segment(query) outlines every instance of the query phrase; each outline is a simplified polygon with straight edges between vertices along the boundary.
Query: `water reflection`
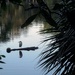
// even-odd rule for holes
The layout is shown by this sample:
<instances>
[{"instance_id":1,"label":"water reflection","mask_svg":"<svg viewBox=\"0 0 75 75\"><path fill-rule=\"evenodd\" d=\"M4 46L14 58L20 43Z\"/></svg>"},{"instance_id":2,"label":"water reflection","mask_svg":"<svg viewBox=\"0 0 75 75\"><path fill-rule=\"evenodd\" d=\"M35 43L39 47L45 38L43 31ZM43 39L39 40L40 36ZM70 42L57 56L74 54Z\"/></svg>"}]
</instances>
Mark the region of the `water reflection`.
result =
<instances>
[{"instance_id":1,"label":"water reflection","mask_svg":"<svg viewBox=\"0 0 75 75\"><path fill-rule=\"evenodd\" d=\"M34 13L30 11L29 13L24 11L25 10L21 7L19 6L18 8L15 4L15 7L13 4L9 4L7 7L7 10L6 11L2 11L1 13L0 20L0 41L5 42L9 40L10 40L10 36L13 40L13 35L15 37L19 37L21 33L21 27L20 29L21 26L30 15ZM11 7L11 8L10 9L10 7ZM26 31L26 33L27 33L27 32Z\"/></svg>"},{"instance_id":2,"label":"water reflection","mask_svg":"<svg viewBox=\"0 0 75 75\"><path fill-rule=\"evenodd\" d=\"M36 66L38 66L36 64L38 60L36 58L40 53L42 49L39 48L38 50L34 51L23 51L23 56L21 60L19 57L19 52L18 51L14 52L9 53L11 54L6 53L6 48L10 47L13 48L19 48L19 43L18 45L19 40L21 40L23 44L22 47L24 48L25 47L34 46L38 46L39 43L43 37L43 35L41 35L37 32L43 27L42 25L44 24L34 25L36 24L34 21L34 24L28 28L28 33L25 35L24 31L22 31L20 36L21 37L15 38L12 40L11 40L5 44L0 44L3 46L0 47L1 53L6 55L6 59L2 59L6 62L6 64L1 66L4 68L4 69L0 71L1 75L6 75L4 74L13 75L17 75L15 74L20 75L42 75L40 70L37 70Z\"/></svg>"},{"instance_id":3,"label":"water reflection","mask_svg":"<svg viewBox=\"0 0 75 75\"><path fill-rule=\"evenodd\" d=\"M38 46L40 42L44 36L45 35L40 35L38 31L43 29L47 27L44 26L44 22L39 18L37 19L33 22L27 27L26 27L23 29L21 29L21 26L30 15L34 13L35 12L31 11L29 13L24 11L24 10L20 5L19 7L15 5L15 6L12 4L10 4L8 5L6 10L1 12L0 21L0 54L4 54L6 57L6 58L2 60L6 62L6 64L5 65L1 64L1 65L4 69L0 71L0 74L3 75L7 74L8 75L42 75L42 74L38 69L37 71L36 64L38 60L36 60L36 58L40 53L42 49L42 47L35 51L23 51L23 56L21 60L19 57L19 53L18 51L10 53L9 55L6 51L6 50L8 47L13 48L19 48L19 46L18 42L21 41L22 41L23 45L22 46L23 48L33 46ZM37 12L36 10L35 14Z\"/></svg>"},{"instance_id":4,"label":"water reflection","mask_svg":"<svg viewBox=\"0 0 75 75\"><path fill-rule=\"evenodd\" d=\"M24 21L25 21L28 16L28 14L27 16L28 12L22 16L23 15L17 16L16 16L14 12L12 14L11 10L9 14L7 13L3 13L6 15L2 15L0 18L1 19L1 23L0 30L1 28L0 37L1 35L0 42L0 54L4 54L6 57L5 59L1 59L7 63L5 64L1 64L1 67L3 67L3 70L0 70L0 74L3 75L7 74L8 75L41 75L41 71L36 69L37 64L36 66L38 60L36 58L40 53L42 49L42 48L35 51L23 51L23 56L21 60L19 57L19 53L18 51L14 52L11 52L9 55L6 51L6 50L8 47L13 48L19 48L19 43L17 42L22 41L23 45L22 46L23 48L27 47L38 46L43 37L43 35L40 35L38 31L43 29L44 28L44 24L42 20L37 19L33 22L27 27L23 29L20 28L20 27ZM17 13L19 9L17 10L13 10ZM20 12L22 11L23 13L22 8ZM24 13L26 13L25 10ZM21 12L20 14L22 14Z\"/></svg>"}]
</instances>

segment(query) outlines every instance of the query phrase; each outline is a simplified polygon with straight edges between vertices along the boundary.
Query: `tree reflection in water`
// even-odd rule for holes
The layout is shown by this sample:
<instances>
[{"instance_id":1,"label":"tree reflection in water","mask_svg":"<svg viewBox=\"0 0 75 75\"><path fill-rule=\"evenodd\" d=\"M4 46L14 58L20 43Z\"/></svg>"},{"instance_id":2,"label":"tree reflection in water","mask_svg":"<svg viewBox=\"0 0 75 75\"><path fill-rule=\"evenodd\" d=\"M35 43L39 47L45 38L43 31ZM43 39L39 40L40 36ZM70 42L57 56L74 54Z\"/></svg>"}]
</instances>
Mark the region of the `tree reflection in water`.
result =
<instances>
[{"instance_id":1,"label":"tree reflection in water","mask_svg":"<svg viewBox=\"0 0 75 75\"><path fill-rule=\"evenodd\" d=\"M29 2L30 1L26 0L26 2L22 0L0 0L0 43L4 43L10 41L12 37L12 39L15 37L19 37L21 33L21 25L25 22L26 18L32 14L34 13L30 11L30 13L26 12L25 13L25 8L23 7L27 7L25 3L27 3L28 6ZM2 61L3 60L1 59L6 57L4 55L0 55L0 63L6 63ZM24 33L27 33L26 29ZM0 69L2 69L1 67ZM20 53L21 55L21 52Z\"/></svg>"}]
</instances>

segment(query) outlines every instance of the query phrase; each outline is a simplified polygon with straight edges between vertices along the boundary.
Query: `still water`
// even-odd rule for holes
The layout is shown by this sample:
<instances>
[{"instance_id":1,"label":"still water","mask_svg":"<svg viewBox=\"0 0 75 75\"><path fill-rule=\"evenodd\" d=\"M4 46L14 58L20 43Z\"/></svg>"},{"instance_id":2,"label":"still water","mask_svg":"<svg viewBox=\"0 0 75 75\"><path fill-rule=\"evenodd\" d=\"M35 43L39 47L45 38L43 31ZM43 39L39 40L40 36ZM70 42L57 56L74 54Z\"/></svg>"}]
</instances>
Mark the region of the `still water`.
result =
<instances>
[{"instance_id":1,"label":"still water","mask_svg":"<svg viewBox=\"0 0 75 75\"><path fill-rule=\"evenodd\" d=\"M0 46L0 50L1 54L3 54L7 57L4 59L3 60L7 63L3 65L4 64L0 64L0 66L1 66L5 69L1 70L0 69L0 74L2 75L6 75L4 74L9 75L42 75L41 71L37 68L37 63L38 59L37 58L40 53L42 50L42 48L40 49L41 46L39 47L40 48L34 51L23 51L23 57L21 58L19 58L19 52L17 51L9 53L6 52L6 50L8 47L13 48L19 48L19 43L17 42L22 41L23 45L22 47L27 47L38 46L40 43L43 37L43 35L41 35L37 32L43 27L43 24L38 24L37 26L35 22L33 22L32 26L28 28L27 32L28 31L25 35L24 30L22 30L20 36L18 37L13 37L13 40L11 37L11 40L5 43L1 43Z\"/></svg>"},{"instance_id":2,"label":"still water","mask_svg":"<svg viewBox=\"0 0 75 75\"><path fill-rule=\"evenodd\" d=\"M2 55L3 53L6 57L6 58L2 60L6 62L6 64L0 64L1 67L3 67L3 70L0 70L0 74L3 75L42 75L43 73L40 68L37 67L37 64L39 60L38 57L41 52L43 49L44 48L43 45L39 45L45 36L46 35L39 34L39 30L43 29L43 25L44 27L43 23L39 23L33 22L31 27L30 25L27 30L27 34L25 31L25 29L22 29L20 35L16 37L17 36L12 36L11 40L5 43L1 43L0 46L0 51ZM28 47L37 46L40 48L34 51L23 51L23 57L21 58L19 58L19 52L18 51L14 51L10 53L7 53L6 50L8 47L13 48L19 48L19 41L22 41L23 45L22 46L23 48Z\"/></svg>"},{"instance_id":3,"label":"still water","mask_svg":"<svg viewBox=\"0 0 75 75\"><path fill-rule=\"evenodd\" d=\"M23 11L24 10L20 7L13 6L13 4L12 4L8 6L6 11L2 11L2 16L0 16L0 25L1 23L0 28L0 52L1 56L3 54L7 57L3 59L2 60L7 64L0 64L0 68L1 67L4 69L0 70L0 75L43 75L43 73L40 68L37 67L37 64L39 60L38 57L41 52L44 48L43 45L39 45L43 39L43 38L47 36L49 34L44 35L46 34L40 34L39 31L46 28L48 26L40 19L36 20L32 22L29 26L24 28L25 29L21 29L21 26L30 14L34 13L32 12L28 12L30 13ZM7 53L6 50L9 47L13 49L14 48L19 48L19 41L22 41L23 45L22 46L23 48L28 47L38 46L40 48L34 51L22 51L23 53L23 57L21 58L19 58L19 52L17 51L12 51L11 53ZM52 73L48 74L48 75L52 75L50 74Z\"/></svg>"}]
</instances>

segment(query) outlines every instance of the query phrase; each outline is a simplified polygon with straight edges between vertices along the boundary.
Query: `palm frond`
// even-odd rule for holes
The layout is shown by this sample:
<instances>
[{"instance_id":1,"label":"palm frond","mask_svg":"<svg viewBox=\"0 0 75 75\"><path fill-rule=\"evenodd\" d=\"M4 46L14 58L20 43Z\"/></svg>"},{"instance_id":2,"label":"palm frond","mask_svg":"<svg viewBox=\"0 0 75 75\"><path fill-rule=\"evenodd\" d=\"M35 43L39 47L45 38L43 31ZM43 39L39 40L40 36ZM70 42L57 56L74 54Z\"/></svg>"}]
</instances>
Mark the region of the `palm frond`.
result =
<instances>
[{"instance_id":1,"label":"palm frond","mask_svg":"<svg viewBox=\"0 0 75 75\"><path fill-rule=\"evenodd\" d=\"M53 32L57 33L54 35L49 37L48 39L44 40L44 42L49 42L47 46L47 49L43 51L40 55L39 66L43 68L45 72L45 74L47 74L51 71L53 70L55 72L51 75L59 75L57 74L62 75L74 75L75 73L75 59L74 61L75 53L75 49L74 51L75 47L75 29L73 25L75 24L74 20L72 24L71 18L72 19L74 18L70 17L71 15L75 17L72 13L73 13L75 9L73 8L75 7L73 1L71 0L66 1L68 0L62 0L64 1L60 4L57 4L57 6L58 7L54 8L55 12L60 12L61 14L60 18L57 23L57 20L56 19L57 24L57 28L53 28L53 27L46 30L41 31L45 33L49 32L49 33ZM72 3L73 3L73 5L69 5ZM54 14L58 15L56 13ZM59 18L59 16L57 17Z\"/></svg>"}]
</instances>

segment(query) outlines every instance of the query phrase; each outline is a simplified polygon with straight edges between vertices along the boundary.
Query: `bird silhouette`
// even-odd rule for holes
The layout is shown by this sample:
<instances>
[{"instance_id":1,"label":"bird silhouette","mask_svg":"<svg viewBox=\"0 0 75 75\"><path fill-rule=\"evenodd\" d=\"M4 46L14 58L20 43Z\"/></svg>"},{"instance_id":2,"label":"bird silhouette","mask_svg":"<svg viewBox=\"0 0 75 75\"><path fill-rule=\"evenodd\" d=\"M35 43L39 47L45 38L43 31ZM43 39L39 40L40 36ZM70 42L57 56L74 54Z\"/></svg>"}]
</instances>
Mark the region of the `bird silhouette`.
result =
<instances>
[{"instance_id":1,"label":"bird silhouette","mask_svg":"<svg viewBox=\"0 0 75 75\"><path fill-rule=\"evenodd\" d=\"M19 47L22 47L22 41L19 41Z\"/></svg>"}]
</instances>

